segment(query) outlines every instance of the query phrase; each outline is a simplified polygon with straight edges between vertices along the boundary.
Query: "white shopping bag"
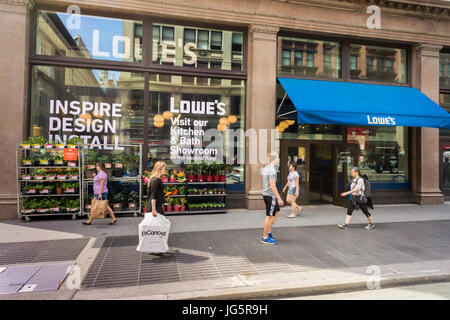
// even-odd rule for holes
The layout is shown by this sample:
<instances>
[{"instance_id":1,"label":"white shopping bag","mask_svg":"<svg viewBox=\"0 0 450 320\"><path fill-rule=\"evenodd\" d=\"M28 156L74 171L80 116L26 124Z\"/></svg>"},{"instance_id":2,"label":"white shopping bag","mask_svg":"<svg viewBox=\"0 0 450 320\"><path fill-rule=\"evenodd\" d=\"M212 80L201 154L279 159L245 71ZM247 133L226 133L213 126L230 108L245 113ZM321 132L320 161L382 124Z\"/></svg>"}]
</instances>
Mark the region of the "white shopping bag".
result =
<instances>
[{"instance_id":1,"label":"white shopping bag","mask_svg":"<svg viewBox=\"0 0 450 320\"><path fill-rule=\"evenodd\" d=\"M155 218L151 212L145 214L144 220L139 224L139 244L136 249L136 250L140 252L161 253L167 252L169 250L168 243L168 238L171 224L170 220L159 214Z\"/></svg>"}]
</instances>

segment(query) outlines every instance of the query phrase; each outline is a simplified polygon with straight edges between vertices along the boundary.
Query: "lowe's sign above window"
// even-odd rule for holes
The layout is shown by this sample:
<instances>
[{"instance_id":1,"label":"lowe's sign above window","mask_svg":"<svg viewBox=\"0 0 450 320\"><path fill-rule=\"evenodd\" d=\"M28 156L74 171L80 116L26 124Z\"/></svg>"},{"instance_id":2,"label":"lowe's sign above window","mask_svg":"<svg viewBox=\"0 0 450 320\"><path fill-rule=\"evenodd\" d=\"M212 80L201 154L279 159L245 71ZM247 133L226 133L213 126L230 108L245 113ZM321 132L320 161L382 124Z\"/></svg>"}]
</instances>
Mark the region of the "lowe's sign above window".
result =
<instances>
[{"instance_id":1,"label":"lowe's sign above window","mask_svg":"<svg viewBox=\"0 0 450 320\"><path fill-rule=\"evenodd\" d=\"M450 128L450 114L416 88L395 86L316 80L309 80L286 78L279 77L278 79L298 111L297 114L299 123L316 124L332 124L345 125L421 127Z\"/></svg>"}]
</instances>

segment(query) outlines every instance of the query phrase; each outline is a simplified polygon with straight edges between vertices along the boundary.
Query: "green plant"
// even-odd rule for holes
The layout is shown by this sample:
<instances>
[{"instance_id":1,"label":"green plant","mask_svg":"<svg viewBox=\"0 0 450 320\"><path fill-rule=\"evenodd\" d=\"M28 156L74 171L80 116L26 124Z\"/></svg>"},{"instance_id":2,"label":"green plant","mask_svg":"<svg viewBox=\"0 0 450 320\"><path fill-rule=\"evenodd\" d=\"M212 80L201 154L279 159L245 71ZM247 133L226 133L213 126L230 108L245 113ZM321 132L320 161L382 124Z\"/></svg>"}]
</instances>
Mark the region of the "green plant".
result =
<instances>
[{"instance_id":1,"label":"green plant","mask_svg":"<svg viewBox=\"0 0 450 320\"><path fill-rule=\"evenodd\" d=\"M95 165L98 161L99 156L98 152L93 150L89 150L86 155L86 159L87 165Z\"/></svg>"},{"instance_id":2,"label":"green plant","mask_svg":"<svg viewBox=\"0 0 450 320\"><path fill-rule=\"evenodd\" d=\"M73 137L67 141L67 145L76 145L81 144L81 140L82 142L81 138L77 137Z\"/></svg>"},{"instance_id":3,"label":"green plant","mask_svg":"<svg viewBox=\"0 0 450 320\"><path fill-rule=\"evenodd\" d=\"M127 159L127 156L124 151L115 150L112 155L112 160L114 164L119 163L123 164L126 163Z\"/></svg>"},{"instance_id":4,"label":"green plant","mask_svg":"<svg viewBox=\"0 0 450 320\"><path fill-rule=\"evenodd\" d=\"M127 196L122 192L121 192L114 194L112 197L112 202L115 203L122 203L126 201L127 200Z\"/></svg>"},{"instance_id":5,"label":"green plant","mask_svg":"<svg viewBox=\"0 0 450 320\"><path fill-rule=\"evenodd\" d=\"M131 191L128 196L128 202L131 203L137 203L139 200L139 194L135 191Z\"/></svg>"},{"instance_id":6,"label":"green plant","mask_svg":"<svg viewBox=\"0 0 450 320\"><path fill-rule=\"evenodd\" d=\"M36 136L38 137L31 137L28 139L29 143L39 145L43 145L47 143L47 141L44 137L40 136Z\"/></svg>"}]
</instances>

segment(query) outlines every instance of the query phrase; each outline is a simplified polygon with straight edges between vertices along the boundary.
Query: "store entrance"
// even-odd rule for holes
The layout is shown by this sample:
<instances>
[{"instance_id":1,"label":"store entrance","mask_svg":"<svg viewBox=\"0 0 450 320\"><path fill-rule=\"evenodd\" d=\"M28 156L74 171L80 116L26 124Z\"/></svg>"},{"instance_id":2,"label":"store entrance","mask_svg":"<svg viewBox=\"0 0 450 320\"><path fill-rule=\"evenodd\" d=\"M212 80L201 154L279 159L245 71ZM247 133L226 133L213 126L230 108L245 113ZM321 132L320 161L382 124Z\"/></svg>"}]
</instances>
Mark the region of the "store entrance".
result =
<instances>
[{"instance_id":1,"label":"store entrance","mask_svg":"<svg viewBox=\"0 0 450 320\"><path fill-rule=\"evenodd\" d=\"M282 140L280 160L281 188L287 183L287 177L289 173L288 165L292 160L298 164L297 171L300 177L300 192L297 201L298 205L332 204L346 207L347 201L339 195L346 189L348 182L349 165L354 162L355 156L352 152L345 151L342 144L337 142L315 141Z\"/></svg>"}]
</instances>

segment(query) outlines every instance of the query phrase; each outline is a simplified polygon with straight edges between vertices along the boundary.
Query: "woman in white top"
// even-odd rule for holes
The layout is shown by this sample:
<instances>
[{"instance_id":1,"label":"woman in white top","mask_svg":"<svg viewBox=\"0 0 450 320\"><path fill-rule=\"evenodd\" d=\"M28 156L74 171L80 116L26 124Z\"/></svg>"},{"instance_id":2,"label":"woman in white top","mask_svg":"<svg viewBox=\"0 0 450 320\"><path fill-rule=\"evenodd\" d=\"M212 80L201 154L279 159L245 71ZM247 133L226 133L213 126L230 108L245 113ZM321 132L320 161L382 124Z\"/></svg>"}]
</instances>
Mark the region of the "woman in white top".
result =
<instances>
[{"instance_id":1,"label":"woman in white top","mask_svg":"<svg viewBox=\"0 0 450 320\"><path fill-rule=\"evenodd\" d=\"M298 198L299 194L299 175L296 169L296 165L292 161L289 165L289 170L288 181L284 188L283 187L283 192L286 192L286 188L288 188L288 192L286 200L291 206L292 210L291 215L287 216L287 218L294 218L298 216L301 212L304 209L296 203L296 199Z\"/></svg>"},{"instance_id":2,"label":"woman in white top","mask_svg":"<svg viewBox=\"0 0 450 320\"><path fill-rule=\"evenodd\" d=\"M348 196L350 194L353 196L349 200L347 214L346 219L344 224L338 224L338 227L342 229L348 229L352 215L353 210L355 209L356 205L358 205L364 213L368 219L369 223L365 228L367 229L371 229L375 226L373 222L373 219L367 208L367 203L358 202L356 201L359 196L364 195L365 187L364 183L364 179L360 177L359 170L356 166L351 170L351 174L353 178L350 188L350 191L341 194L342 197Z\"/></svg>"}]
</instances>

